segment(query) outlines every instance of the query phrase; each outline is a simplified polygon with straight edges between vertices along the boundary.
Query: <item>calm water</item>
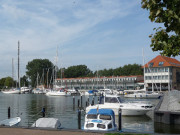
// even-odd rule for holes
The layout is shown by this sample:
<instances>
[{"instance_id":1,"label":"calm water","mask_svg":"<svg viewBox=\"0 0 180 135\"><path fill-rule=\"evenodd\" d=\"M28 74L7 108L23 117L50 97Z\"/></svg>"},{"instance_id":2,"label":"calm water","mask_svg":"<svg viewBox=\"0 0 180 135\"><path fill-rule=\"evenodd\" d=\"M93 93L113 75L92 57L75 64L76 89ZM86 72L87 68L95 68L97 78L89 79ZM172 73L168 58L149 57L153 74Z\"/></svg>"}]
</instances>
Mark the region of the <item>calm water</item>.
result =
<instances>
[{"instance_id":1,"label":"calm water","mask_svg":"<svg viewBox=\"0 0 180 135\"><path fill-rule=\"evenodd\" d=\"M22 119L20 125L18 126L23 126L27 127L32 125L36 120L42 116L41 111L43 106L44 107L46 108L46 117L54 117L59 119L63 128L70 129L76 129L78 128L77 119L77 100L80 99L80 96L75 96L76 102L76 107L73 111L73 97L69 96L70 97L56 97L43 95L33 94L4 94L0 92L0 120L2 120L7 119L8 115L7 113L9 105L11 108L11 117L15 117L19 115ZM122 130L126 132L142 132L153 133L157 130L154 129L154 123L151 118L150 118L146 116L143 116L139 117L122 117ZM152 102L153 104L157 104L159 100L148 100L144 99L145 102L148 101ZM88 96L83 96L83 106L85 106L85 103L88 99ZM82 115L82 127L84 123L84 115ZM90 102L91 104L92 98L93 97L89 97L90 98ZM97 97L95 97L95 102L97 102ZM132 99L130 100L134 100L136 99ZM130 99L125 99L128 100Z\"/></svg>"}]
</instances>

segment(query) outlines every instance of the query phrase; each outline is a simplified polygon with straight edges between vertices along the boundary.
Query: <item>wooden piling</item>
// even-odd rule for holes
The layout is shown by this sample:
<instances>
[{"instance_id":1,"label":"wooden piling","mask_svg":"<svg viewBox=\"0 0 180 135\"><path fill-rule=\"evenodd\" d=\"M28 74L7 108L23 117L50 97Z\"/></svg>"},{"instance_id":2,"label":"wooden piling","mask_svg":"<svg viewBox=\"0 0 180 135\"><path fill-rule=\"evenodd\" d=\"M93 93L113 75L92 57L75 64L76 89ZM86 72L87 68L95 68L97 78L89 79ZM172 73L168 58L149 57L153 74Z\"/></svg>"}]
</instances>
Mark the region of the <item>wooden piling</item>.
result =
<instances>
[{"instance_id":1,"label":"wooden piling","mask_svg":"<svg viewBox=\"0 0 180 135\"><path fill-rule=\"evenodd\" d=\"M45 108L43 106L42 111L42 117L45 117Z\"/></svg>"},{"instance_id":2,"label":"wooden piling","mask_svg":"<svg viewBox=\"0 0 180 135\"><path fill-rule=\"evenodd\" d=\"M75 97L73 95L73 111L75 108Z\"/></svg>"},{"instance_id":3,"label":"wooden piling","mask_svg":"<svg viewBox=\"0 0 180 135\"><path fill-rule=\"evenodd\" d=\"M121 116L121 109L119 110L118 121L118 126L119 132L122 128L122 126L121 119L122 121Z\"/></svg>"},{"instance_id":4,"label":"wooden piling","mask_svg":"<svg viewBox=\"0 0 180 135\"><path fill-rule=\"evenodd\" d=\"M78 109L80 106L80 102L78 98Z\"/></svg>"},{"instance_id":5,"label":"wooden piling","mask_svg":"<svg viewBox=\"0 0 180 135\"><path fill-rule=\"evenodd\" d=\"M10 107L8 107L8 118L9 120L11 116L10 115Z\"/></svg>"},{"instance_id":6,"label":"wooden piling","mask_svg":"<svg viewBox=\"0 0 180 135\"><path fill-rule=\"evenodd\" d=\"M78 109L78 129L81 129L81 111L82 110Z\"/></svg>"},{"instance_id":7,"label":"wooden piling","mask_svg":"<svg viewBox=\"0 0 180 135\"><path fill-rule=\"evenodd\" d=\"M82 94L81 97L81 109L83 107L82 102Z\"/></svg>"}]
</instances>

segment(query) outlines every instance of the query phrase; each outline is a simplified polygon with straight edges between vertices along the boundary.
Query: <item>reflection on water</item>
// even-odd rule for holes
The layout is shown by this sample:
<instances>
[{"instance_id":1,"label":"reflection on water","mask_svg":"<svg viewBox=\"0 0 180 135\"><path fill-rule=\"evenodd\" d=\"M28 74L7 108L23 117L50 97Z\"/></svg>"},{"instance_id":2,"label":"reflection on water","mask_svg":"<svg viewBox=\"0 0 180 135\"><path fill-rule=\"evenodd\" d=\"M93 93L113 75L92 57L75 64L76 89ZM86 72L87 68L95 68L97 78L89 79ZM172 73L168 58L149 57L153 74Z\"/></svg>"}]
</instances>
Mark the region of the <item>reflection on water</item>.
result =
<instances>
[{"instance_id":1,"label":"reflection on water","mask_svg":"<svg viewBox=\"0 0 180 135\"><path fill-rule=\"evenodd\" d=\"M154 128L156 133L160 133L173 134L179 134L180 132L180 125L171 125L159 123L154 123Z\"/></svg>"},{"instance_id":2,"label":"reflection on water","mask_svg":"<svg viewBox=\"0 0 180 135\"><path fill-rule=\"evenodd\" d=\"M73 111L73 99L71 96L67 97L61 96L62 97L45 96L47 95L25 94L18 95L14 94L6 94L0 93L0 120L5 120L8 116L7 112L10 105L11 109L11 117L15 117L19 115L20 116L22 120L20 124L20 126L26 126L24 127L31 126L38 118L42 117L41 111L44 106L46 110L46 117L51 117L58 118L60 121L63 128L72 129L76 129L78 128L77 119L77 100L80 99L80 96L75 96L76 103L75 104L75 108ZM146 116L142 116L138 117L122 117L122 130L126 132L143 132L154 133L154 124L152 120L148 117ZM88 97L88 96L83 96L83 106L85 106L88 99L89 98L90 103L92 103L92 96ZM84 118L85 114L82 114L82 119L81 123L83 127L84 122ZM145 98L143 102L152 101ZM95 103L97 103L97 97L93 97L95 98ZM154 102L152 103L157 103L157 100L151 100ZM118 119L116 115L116 123ZM127 98L126 101L128 100Z\"/></svg>"},{"instance_id":3,"label":"reflection on water","mask_svg":"<svg viewBox=\"0 0 180 135\"><path fill-rule=\"evenodd\" d=\"M143 130L143 132L152 133L153 133L153 123L151 119L152 118L150 118L147 116L142 116L138 117L122 117L122 127L124 131L132 132L136 131L137 132L142 132L142 128Z\"/></svg>"}]
</instances>

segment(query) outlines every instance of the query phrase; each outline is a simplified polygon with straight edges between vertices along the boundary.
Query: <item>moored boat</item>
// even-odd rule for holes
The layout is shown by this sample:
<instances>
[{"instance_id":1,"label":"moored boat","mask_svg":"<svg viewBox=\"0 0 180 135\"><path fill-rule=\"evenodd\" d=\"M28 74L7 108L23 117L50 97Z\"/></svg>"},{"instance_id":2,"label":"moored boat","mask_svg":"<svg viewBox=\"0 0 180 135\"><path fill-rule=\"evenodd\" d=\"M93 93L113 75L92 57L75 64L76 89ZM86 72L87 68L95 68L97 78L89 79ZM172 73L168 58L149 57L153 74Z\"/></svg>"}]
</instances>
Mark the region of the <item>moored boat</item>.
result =
<instances>
[{"instance_id":1,"label":"moored boat","mask_svg":"<svg viewBox=\"0 0 180 135\"><path fill-rule=\"evenodd\" d=\"M70 96L71 94L71 93L67 91L64 87L60 87L62 88L57 88L46 93L47 96Z\"/></svg>"},{"instance_id":2,"label":"moored boat","mask_svg":"<svg viewBox=\"0 0 180 135\"><path fill-rule=\"evenodd\" d=\"M7 94L19 94L20 93L20 89L14 88L11 89L2 91L1 90L2 93Z\"/></svg>"},{"instance_id":3,"label":"moored boat","mask_svg":"<svg viewBox=\"0 0 180 135\"><path fill-rule=\"evenodd\" d=\"M148 103L134 102L135 103L131 102L123 102L119 96L115 95L106 95L104 98L104 104L98 104L91 106L91 105L87 107L86 108L86 113L91 109L98 108L103 109L101 108L108 109L112 109L114 111L115 115L118 115L119 113L120 108L122 113L122 115L127 116L136 116L145 115L148 111L152 110L153 106L153 105Z\"/></svg>"},{"instance_id":4,"label":"moored boat","mask_svg":"<svg viewBox=\"0 0 180 135\"><path fill-rule=\"evenodd\" d=\"M16 126L20 123L21 119L20 117L14 117L16 118L5 119L7 120L0 121L0 125L3 126Z\"/></svg>"},{"instance_id":5,"label":"moored boat","mask_svg":"<svg viewBox=\"0 0 180 135\"><path fill-rule=\"evenodd\" d=\"M114 111L111 109L90 109L86 115L85 117L84 130L90 130L107 131L116 131L117 129L117 125L115 123L115 118Z\"/></svg>"},{"instance_id":6,"label":"moored boat","mask_svg":"<svg viewBox=\"0 0 180 135\"><path fill-rule=\"evenodd\" d=\"M149 91L137 90L132 90L130 91L129 92L131 93L126 93L124 96L124 97L131 98L144 98L153 99L157 99L163 96L163 94L161 93ZM129 91L127 90L126 92L127 92Z\"/></svg>"},{"instance_id":7,"label":"moored boat","mask_svg":"<svg viewBox=\"0 0 180 135\"><path fill-rule=\"evenodd\" d=\"M39 118L39 119L35 121L32 125L32 127L41 128L50 128L59 129L61 127L61 123L60 123L59 119L55 118Z\"/></svg>"}]
</instances>

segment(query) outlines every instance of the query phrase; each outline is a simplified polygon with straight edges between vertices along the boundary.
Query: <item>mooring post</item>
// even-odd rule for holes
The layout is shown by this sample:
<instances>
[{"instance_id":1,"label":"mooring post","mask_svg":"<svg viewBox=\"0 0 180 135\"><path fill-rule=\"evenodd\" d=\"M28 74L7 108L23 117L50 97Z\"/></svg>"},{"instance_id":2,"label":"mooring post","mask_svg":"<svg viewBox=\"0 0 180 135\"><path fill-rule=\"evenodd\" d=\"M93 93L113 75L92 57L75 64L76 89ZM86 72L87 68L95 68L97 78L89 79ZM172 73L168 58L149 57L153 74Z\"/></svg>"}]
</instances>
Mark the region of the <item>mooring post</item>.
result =
<instances>
[{"instance_id":1,"label":"mooring post","mask_svg":"<svg viewBox=\"0 0 180 135\"><path fill-rule=\"evenodd\" d=\"M100 104L100 97L98 95L98 104Z\"/></svg>"},{"instance_id":2,"label":"mooring post","mask_svg":"<svg viewBox=\"0 0 180 135\"><path fill-rule=\"evenodd\" d=\"M75 108L75 97L73 95L73 111Z\"/></svg>"},{"instance_id":3,"label":"mooring post","mask_svg":"<svg viewBox=\"0 0 180 135\"><path fill-rule=\"evenodd\" d=\"M45 108L43 106L42 111L42 117L45 117Z\"/></svg>"},{"instance_id":4,"label":"mooring post","mask_svg":"<svg viewBox=\"0 0 180 135\"><path fill-rule=\"evenodd\" d=\"M82 94L81 97L81 109L83 107L82 102Z\"/></svg>"},{"instance_id":5,"label":"mooring post","mask_svg":"<svg viewBox=\"0 0 180 135\"><path fill-rule=\"evenodd\" d=\"M118 126L119 132L122 128L121 125L122 127L121 120L122 120L121 117L121 109L120 108L118 114L119 112L118 122Z\"/></svg>"},{"instance_id":6,"label":"mooring post","mask_svg":"<svg viewBox=\"0 0 180 135\"><path fill-rule=\"evenodd\" d=\"M78 109L78 129L81 129L81 111L82 110Z\"/></svg>"},{"instance_id":7,"label":"mooring post","mask_svg":"<svg viewBox=\"0 0 180 135\"><path fill-rule=\"evenodd\" d=\"M89 95L88 97L88 106L89 104Z\"/></svg>"},{"instance_id":8,"label":"mooring post","mask_svg":"<svg viewBox=\"0 0 180 135\"><path fill-rule=\"evenodd\" d=\"M10 119L10 107L8 107L8 119Z\"/></svg>"},{"instance_id":9,"label":"mooring post","mask_svg":"<svg viewBox=\"0 0 180 135\"><path fill-rule=\"evenodd\" d=\"M88 106L88 102L86 100L86 108Z\"/></svg>"},{"instance_id":10,"label":"mooring post","mask_svg":"<svg viewBox=\"0 0 180 135\"><path fill-rule=\"evenodd\" d=\"M94 97L93 95L92 104L93 106L94 104Z\"/></svg>"},{"instance_id":11,"label":"mooring post","mask_svg":"<svg viewBox=\"0 0 180 135\"><path fill-rule=\"evenodd\" d=\"M80 102L78 98L78 109L80 106Z\"/></svg>"}]
</instances>

